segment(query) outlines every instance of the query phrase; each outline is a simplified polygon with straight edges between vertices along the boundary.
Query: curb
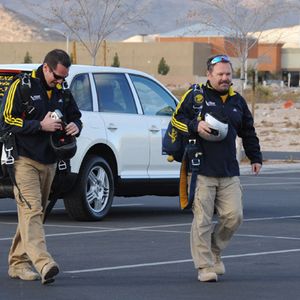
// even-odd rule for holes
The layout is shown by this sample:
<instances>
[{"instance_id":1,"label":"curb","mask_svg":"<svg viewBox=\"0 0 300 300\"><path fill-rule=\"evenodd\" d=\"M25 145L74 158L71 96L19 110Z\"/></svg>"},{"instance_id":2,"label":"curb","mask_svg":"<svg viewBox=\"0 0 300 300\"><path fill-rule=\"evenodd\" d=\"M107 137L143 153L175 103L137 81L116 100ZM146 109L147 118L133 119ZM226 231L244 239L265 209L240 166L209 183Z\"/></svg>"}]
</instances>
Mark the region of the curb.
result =
<instances>
[{"instance_id":1,"label":"curb","mask_svg":"<svg viewBox=\"0 0 300 300\"><path fill-rule=\"evenodd\" d=\"M268 174L287 173L296 173L300 172L300 163L276 162L273 163L263 164L260 174ZM251 168L252 167L248 164L246 165L240 165L240 174L243 175L252 175Z\"/></svg>"}]
</instances>

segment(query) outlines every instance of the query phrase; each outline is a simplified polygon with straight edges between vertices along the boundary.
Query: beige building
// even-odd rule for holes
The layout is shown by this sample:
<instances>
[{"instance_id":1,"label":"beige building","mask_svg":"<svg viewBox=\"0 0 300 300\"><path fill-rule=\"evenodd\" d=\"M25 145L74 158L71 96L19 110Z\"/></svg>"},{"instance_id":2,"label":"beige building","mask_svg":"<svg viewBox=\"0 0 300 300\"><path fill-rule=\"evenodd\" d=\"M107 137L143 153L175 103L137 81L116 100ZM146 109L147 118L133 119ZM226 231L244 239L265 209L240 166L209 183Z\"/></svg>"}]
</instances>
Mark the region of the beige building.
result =
<instances>
[{"instance_id":1,"label":"beige building","mask_svg":"<svg viewBox=\"0 0 300 300\"><path fill-rule=\"evenodd\" d=\"M113 59L116 53L120 62L120 66L130 68L137 69L148 73L159 79L163 83L169 85L188 85L195 82L204 81L198 78L206 75L206 61L209 56L218 53L228 53L231 57L235 71L239 68L240 64L238 57L231 53L228 48L229 42L227 43L228 38L220 36L214 37L196 37L182 38L153 35L145 36L141 35L127 40L123 42L107 42L102 44L98 52L96 60L96 65L105 65L109 66L113 63ZM298 86L300 78L300 44L298 38L300 31L300 26L296 26L289 28L275 29L271 31L266 31L257 47L252 49L252 53L249 53L248 68L254 67L263 72L268 76L274 74L281 77L286 83L289 79L292 86ZM0 63L22 63L27 51L32 58L33 62L41 63L46 53L52 49L57 48L66 49L66 41L59 41L57 42L0 42ZM71 40L70 45L70 51L78 64L92 64L92 59L87 50L79 43L74 44ZM166 76L158 75L158 64L163 56L170 68L169 72Z\"/></svg>"},{"instance_id":2,"label":"beige building","mask_svg":"<svg viewBox=\"0 0 300 300\"><path fill-rule=\"evenodd\" d=\"M190 42L188 43L173 42L165 43L159 43L156 42L152 43L108 43L107 50L108 56L107 60L109 65L112 60L115 53L118 53L121 66L145 71L155 77L159 77L160 81L169 84L178 84L195 82L199 76L204 76L206 72L206 61L210 54L210 48L207 47L207 44ZM158 64L163 56L170 68L169 72L166 76L158 75Z\"/></svg>"},{"instance_id":3,"label":"beige building","mask_svg":"<svg viewBox=\"0 0 300 300\"><path fill-rule=\"evenodd\" d=\"M205 62L210 55L210 48L207 44L201 43L187 42L183 43L179 42L149 43L138 43L130 42L126 43L120 42L107 42L102 44L97 56L96 64L110 66L116 53L118 55L121 67L132 68L146 72L158 78L165 84L178 84L196 82L199 76L205 76L206 70ZM46 53L55 48L66 49L66 43L62 42L28 42L17 43L11 42L9 43L0 43L0 63L23 63L27 51L31 57L34 63L41 63ZM75 47L71 41L70 46L70 52L74 55L76 52L76 60L78 64L91 64L92 60L87 51L81 44L77 43ZM158 64L163 56L170 68L169 73L165 76L158 76Z\"/></svg>"}]
</instances>

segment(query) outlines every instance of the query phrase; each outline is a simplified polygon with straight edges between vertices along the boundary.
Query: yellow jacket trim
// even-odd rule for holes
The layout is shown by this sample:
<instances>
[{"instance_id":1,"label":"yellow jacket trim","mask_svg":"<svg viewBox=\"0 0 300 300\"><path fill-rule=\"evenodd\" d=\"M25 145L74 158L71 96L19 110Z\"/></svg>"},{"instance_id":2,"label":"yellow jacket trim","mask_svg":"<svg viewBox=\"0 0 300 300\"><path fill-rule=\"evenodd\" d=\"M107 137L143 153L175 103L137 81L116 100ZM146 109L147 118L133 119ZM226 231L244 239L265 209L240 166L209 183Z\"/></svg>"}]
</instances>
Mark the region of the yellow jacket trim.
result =
<instances>
[{"instance_id":1,"label":"yellow jacket trim","mask_svg":"<svg viewBox=\"0 0 300 300\"><path fill-rule=\"evenodd\" d=\"M237 95L236 94L236 93L233 88L233 86L230 86L228 91L228 95L231 96ZM213 87L209 84L206 86L211 89L213 89Z\"/></svg>"},{"instance_id":2,"label":"yellow jacket trim","mask_svg":"<svg viewBox=\"0 0 300 300\"><path fill-rule=\"evenodd\" d=\"M173 126L184 132L188 132L188 128L187 125L181 122L178 122L175 117L175 116L180 108L187 95L188 94L190 93L192 89L188 89L190 90L186 91L184 95L182 96L180 101L176 108L175 113L173 115L171 122L172 126Z\"/></svg>"},{"instance_id":3,"label":"yellow jacket trim","mask_svg":"<svg viewBox=\"0 0 300 300\"><path fill-rule=\"evenodd\" d=\"M32 79L33 78L37 78L36 74L36 70L33 70L31 74Z\"/></svg>"},{"instance_id":4,"label":"yellow jacket trim","mask_svg":"<svg viewBox=\"0 0 300 300\"><path fill-rule=\"evenodd\" d=\"M228 92L229 96L233 96L237 94L236 93L231 85L229 88L229 91Z\"/></svg>"},{"instance_id":5,"label":"yellow jacket trim","mask_svg":"<svg viewBox=\"0 0 300 300\"><path fill-rule=\"evenodd\" d=\"M11 86L8 93L4 109L3 114L5 124L6 123L10 125L18 126L19 127L23 127L23 122L22 118L16 118L12 116L13 101L14 99L17 87L20 82L20 79L17 79Z\"/></svg>"},{"instance_id":6,"label":"yellow jacket trim","mask_svg":"<svg viewBox=\"0 0 300 300\"><path fill-rule=\"evenodd\" d=\"M175 115L178 111L182 103L185 99L187 95L192 89L188 89L190 90L186 91L186 93L182 96L180 101L176 108L175 113Z\"/></svg>"},{"instance_id":7,"label":"yellow jacket trim","mask_svg":"<svg viewBox=\"0 0 300 300\"><path fill-rule=\"evenodd\" d=\"M187 125L181 122L179 122L174 118L172 118L171 122L172 126L173 126L184 132L188 132L188 128Z\"/></svg>"}]
</instances>

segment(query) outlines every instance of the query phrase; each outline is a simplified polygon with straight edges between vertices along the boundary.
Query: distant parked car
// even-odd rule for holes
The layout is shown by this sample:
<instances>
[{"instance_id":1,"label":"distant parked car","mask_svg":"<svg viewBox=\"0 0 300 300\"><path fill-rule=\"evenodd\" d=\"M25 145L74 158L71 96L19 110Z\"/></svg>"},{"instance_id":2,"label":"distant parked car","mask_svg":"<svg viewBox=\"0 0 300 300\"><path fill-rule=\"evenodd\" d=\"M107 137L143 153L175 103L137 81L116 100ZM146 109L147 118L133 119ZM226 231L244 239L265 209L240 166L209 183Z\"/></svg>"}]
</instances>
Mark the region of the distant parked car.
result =
<instances>
[{"instance_id":1,"label":"distant parked car","mask_svg":"<svg viewBox=\"0 0 300 300\"><path fill-rule=\"evenodd\" d=\"M64 200L66 211L73 218L79 220L100 220L108 214L115 196L168 195L178 195L179 163L167 163L166 156L162 152L162 136L177 105L177 100L165 87L152 77L142 72L130 69L79 65L72 65L67 80L74 97L82 113L83 129L78 141L78 149L76 155L71 161L71 173L64 181L61 196ZM38 67L38 65L30 64L11 65L0 65L0 95L4 93L9 76L20 72L28 72ZM0 182L0 197L13 197L11 183L4 177Z\"/></svg>"},{"instance_id":2,"label":"distant parked car","mask_svg":"<svg viewBox=\"0 0 300 300\"><path fill-rule=\"evenodd\" d=\"M281 80L268 80L264 81L264 82L266 86L279 87L284 87L284 82Z\"/></svg>"}]
</instances>

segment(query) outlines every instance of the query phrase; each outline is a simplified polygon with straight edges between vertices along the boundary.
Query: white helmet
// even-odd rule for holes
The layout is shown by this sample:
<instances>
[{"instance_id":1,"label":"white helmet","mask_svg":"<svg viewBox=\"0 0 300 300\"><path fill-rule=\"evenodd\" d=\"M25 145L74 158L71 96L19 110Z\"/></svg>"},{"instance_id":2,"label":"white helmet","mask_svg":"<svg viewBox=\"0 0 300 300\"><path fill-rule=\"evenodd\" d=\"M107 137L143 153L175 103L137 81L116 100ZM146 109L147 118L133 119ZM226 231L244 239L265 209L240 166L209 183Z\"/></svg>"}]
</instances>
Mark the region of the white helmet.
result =
<instances>
[{"instance_id":1,"label":"white helmet","mask_svg":"<svg viewBox=\"0 0 300 300\"><path fill-rule=\"evenodd\" d=\"M209 128L211 129L211 133L208 135L199 133L200 136L204 139L208 141L216 142L217 141L221 141L226 138L228 131L228 123L227 123L220 121L215 117L208 113L206 113L205 116L204 120L209 124Z\"/></svg>"}]
</instances>

